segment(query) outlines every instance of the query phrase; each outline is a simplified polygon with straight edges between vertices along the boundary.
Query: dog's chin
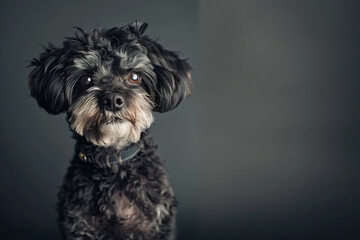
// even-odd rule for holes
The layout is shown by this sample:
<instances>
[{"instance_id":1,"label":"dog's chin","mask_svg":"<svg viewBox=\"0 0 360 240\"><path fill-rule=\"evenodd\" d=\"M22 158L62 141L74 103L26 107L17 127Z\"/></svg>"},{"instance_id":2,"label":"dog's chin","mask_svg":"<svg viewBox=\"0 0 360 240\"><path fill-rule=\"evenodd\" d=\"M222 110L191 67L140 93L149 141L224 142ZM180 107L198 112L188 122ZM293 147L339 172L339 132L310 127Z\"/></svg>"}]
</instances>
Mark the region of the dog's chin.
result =
<instances>
[{"instance_id":1,"label":"dog's chin","mask_svg":"<svg viewBox=\"0 0 360 240\"><path fill-rule=\"evenodd\" d=\"M113 147L119 149L132 143L135 143L139 141L141 136L141 133L150 127L154 120L151 111L138 111L137 118L124 118L120 116L116 115L112 115L108 116L100 115L99 121L87 121L81 118L71 118L70 125L73 130L78 134L86 138L86 140L98 146L105 147ZM96 119L96 117L89 119ZM95 113L94 116L98 116ZM78 122L78 125L74 124Z\"/></svg>"},{"instance_id":2,"label":"dog's chin","mask_svg":"<svg viewBox=\"0 0 360 240\"><path fill-rule=\"evenodd\" d=\"M135 124L128 120L121 119L117 118L113 118L96 127L83 131L83 135L87 140L95 145L103 147L113 147L119 149L129 144L139 142L141 134L146 129L140 128Z\"/></svg>"},{"instance_id":3,"label":"dog's chin","mask_svg":"<svg viewBox=\"0 0 360 240\"><path fill-rule=\"evenodd\" d=\"M124 120L118 117L112 117L104 123L104 125L108 125L120 123L124 122Z\"/></svg>"},{"instance_id":4,"label":"dog's chin","mask_svg":"<svg viewBox=\"0 0 360 240\"><path fill-rule=\"evenodd\" d=\"M124 120L115 118L107 122L100 127L103 135L97 142L98 145L108 147L106 146L116 147L120 148L129 144L134 143L139 141L141 133L144 129L140 129L134 124L128 120Z\"/></svg>"}]
</instances>

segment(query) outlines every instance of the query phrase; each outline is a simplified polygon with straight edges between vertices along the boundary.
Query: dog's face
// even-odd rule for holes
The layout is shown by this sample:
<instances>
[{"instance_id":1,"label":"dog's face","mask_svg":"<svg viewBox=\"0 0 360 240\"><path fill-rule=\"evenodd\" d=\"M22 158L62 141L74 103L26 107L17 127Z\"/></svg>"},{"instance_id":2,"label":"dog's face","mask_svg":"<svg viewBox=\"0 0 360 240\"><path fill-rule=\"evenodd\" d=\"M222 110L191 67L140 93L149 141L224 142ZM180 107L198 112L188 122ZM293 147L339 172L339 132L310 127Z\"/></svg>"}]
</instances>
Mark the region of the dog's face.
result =
<instances>
[{"instance_id":1,"label":"dog's face","mask_svg":"<svg viewBox=\"0 0 360 240\"><path fill-rule=\"evenodd\" d=\"M130 143L138 141L142 132L151 126L153 119L152 111L163 112L172 110L186 97L190 94L190 73L191 68L185 60L181 60L176 52L168 51L147 36L142 36L146 28L146 23L135 22L120 28L113 28L108 30L96 29L88 33L79 29L75 37L66 39L61 49L50 44L38 59L34 59L31 64L34 68L29 76L29 85L32 95L45 110L52 114L67 112L70 126L74 131L96 145L101 146L120 148Z\"/></svg>"}]
</instances>

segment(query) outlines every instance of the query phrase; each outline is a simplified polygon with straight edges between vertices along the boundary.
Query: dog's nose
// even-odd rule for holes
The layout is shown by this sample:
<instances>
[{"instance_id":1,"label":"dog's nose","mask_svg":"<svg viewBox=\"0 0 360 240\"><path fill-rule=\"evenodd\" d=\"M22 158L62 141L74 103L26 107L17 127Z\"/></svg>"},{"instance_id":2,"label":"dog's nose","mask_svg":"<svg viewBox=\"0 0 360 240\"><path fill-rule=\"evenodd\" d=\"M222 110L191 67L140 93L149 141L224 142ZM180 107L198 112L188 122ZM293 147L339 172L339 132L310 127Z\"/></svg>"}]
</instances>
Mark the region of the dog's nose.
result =
<instances>
[{"instance_id":1,"label":"dog's nose","mask_svg":"<svg viewBox=\"0 0 360 240\"><path fill-rule=\"evenodd\" d=\"M122 97L118 94L112 93L108 94L107 94L102 97L101 102L103 106L106 110L115 112L119 110L120 110L123 105L124 102Z\"/></svg>"}]
</instances>

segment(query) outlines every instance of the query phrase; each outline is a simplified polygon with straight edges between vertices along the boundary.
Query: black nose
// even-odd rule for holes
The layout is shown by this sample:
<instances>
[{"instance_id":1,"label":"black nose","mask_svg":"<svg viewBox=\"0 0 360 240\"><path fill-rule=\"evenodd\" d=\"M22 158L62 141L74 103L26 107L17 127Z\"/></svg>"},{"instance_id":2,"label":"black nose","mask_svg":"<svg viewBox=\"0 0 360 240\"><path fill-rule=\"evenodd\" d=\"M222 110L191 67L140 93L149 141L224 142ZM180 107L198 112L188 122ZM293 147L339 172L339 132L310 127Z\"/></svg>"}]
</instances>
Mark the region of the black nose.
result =
<instances>
[{"instance_id":1,"label":"black nose","mask_svg":"<svg viewBox=\"0 0 360 240\"><path fill-rule=\"evenodd\" d=\"M103 106L106 110L116 112L116 111L120 110L123 105L124 102L122 97L118 94L114 93L111 93L104 95L101 100L101 102Z\"/></svg>"}]
</instances>

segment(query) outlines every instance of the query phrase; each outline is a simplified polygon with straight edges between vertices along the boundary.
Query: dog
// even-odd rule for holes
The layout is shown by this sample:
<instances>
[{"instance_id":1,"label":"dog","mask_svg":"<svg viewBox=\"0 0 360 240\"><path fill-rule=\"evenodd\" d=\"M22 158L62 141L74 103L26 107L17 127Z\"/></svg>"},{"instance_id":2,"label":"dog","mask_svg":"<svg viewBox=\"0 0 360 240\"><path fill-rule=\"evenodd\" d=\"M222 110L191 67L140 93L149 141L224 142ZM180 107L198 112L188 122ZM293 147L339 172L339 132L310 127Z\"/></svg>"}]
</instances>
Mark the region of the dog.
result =
<instances>
[{"instance_id":1,"label":"dog","mask_svg":"<svg viewBox=\"0 0 360 240\"><path fill-rule=\"evenodd\" d=\"M147 132L154 120L153 112L166 112L174 109L183 100L190 95L191 79L191 68L187 60L181 59L178 52L166 50L156 41L144 34L148 24L136 21L122 27L116 27L109 29L97 28L87 32L77 27L73 37L67 37L60 48L50 43L38 57L33 59L30 64L31 70L28 79L31 96L37 100L38 105L51 114L66 113L68 123L76 141L74 157L71 162L58 196L58 222L64 239L176 239L176 226L175 219L177 202L167 177L162 161L155 153L157 147Z\"/></svg>"}]
</instances>

